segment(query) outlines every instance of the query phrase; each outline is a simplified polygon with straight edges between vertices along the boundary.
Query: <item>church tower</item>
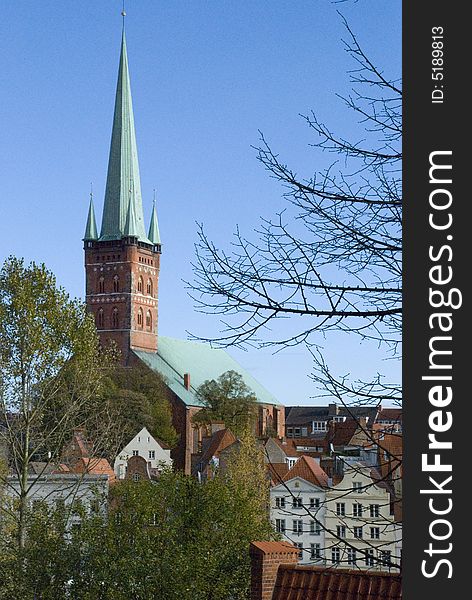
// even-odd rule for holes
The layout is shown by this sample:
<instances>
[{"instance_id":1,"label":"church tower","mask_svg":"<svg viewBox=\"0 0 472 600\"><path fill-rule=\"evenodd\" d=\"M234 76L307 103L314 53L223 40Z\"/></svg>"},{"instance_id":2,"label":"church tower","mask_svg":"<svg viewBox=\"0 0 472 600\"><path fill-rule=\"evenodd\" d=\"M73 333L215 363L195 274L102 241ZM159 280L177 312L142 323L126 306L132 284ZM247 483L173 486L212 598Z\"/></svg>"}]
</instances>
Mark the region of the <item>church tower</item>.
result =
<instances>
[{"instance_id":1,"label":"church tower","mask_svg":"<svg viewBox=\"0 0 472 600\"><path fill-rule=\"evenodd\" d=\"M158 290L161 246L155 203L152 211L149 229L147 235L144 223L137 149L130 84L125 34L123 30L106 188L100 234L97 228L93 201L91 197L84 239L86 282L86 301L88 309L94 316L101 343L103 347L113 340L122 352L122 362L126 364L131 350L157 351Z\"/></svg>"}]
</instances>

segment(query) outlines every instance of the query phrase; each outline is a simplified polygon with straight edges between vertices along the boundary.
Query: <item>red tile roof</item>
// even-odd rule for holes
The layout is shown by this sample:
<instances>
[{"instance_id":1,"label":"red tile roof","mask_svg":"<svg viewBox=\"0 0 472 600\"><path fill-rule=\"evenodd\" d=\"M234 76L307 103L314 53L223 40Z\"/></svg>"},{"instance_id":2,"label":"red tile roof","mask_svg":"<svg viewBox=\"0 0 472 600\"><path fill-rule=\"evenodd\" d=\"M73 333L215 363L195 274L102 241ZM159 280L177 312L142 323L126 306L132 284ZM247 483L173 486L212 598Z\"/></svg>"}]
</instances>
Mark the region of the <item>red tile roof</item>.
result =
<instances>
[{"instance_id":1,"label":"red tile roof","mask_svg":"<svg viewBox=\"0 0 472 600\"><path fill-rule=\"evenodd\" d=\"M72 469L73 472L78 473L95 474L100 475L104 474L108 475L110 481L114 481L115 477L115 474L109 463L107 459L101 458L81 458Z\"/></svg>"},{"instance_id":2,"label":"red tile roof","mask_svg":"<svg viewBox=\"0 0 472 600\"><path fill-rule=\"evenodd\" d=\"M273 484L276 485L280 483L289 470L287 463L267 463L267 470L270 478Z\"/></svg>"},{"instance_id":3,"label":"red tile roof","mask_svg":"<svg viewBox=\"0 0 472 600\"><path fill-rule=\"evenodd\" d=\"M277 444L283 451L288 457L297 457L301 454L296 450L296 440L292 439L286 439L283 441L277 438L273 438Z\"/></svg>"},{"instance_id":4,"label":"red tile roof","mask_svg":"<svg viewBox=\"0 0 472 600\"><path fill-rule=\"evenodd\" d=\"M314 484L315 485L321 487L328 487L328 477L315 459L309 456L303 455L299 459L283 478L283 481L288 481L296 477L299 477Z\"/></svg>"},{"instance_id":5,"label":"red tile roof","mask_svg":"<svg viewBox=\"0 0 472 600\"><path fill-rule=\"evenodd\" d=\"M359 424L357 420L353 419L348 419L343 422L330 422L327 440L335 446L345 446L349 445L358 428Z\"/></svg>"},{"instance_id":6,"label":"red tile roof","mask_svg":"<svg viewBox=\"0 0 472 600\"><path fill-rule=\"evenodd\" d=\"M384 408L377 414L377 421L381 421L386 420L394 421L400 423L402 422L402 408Z\"/></svg>"},{"instance_id":7,"label":"red tile roof","mask_svg":"<svg viewBox=\"0 0 472 600\"><path fill-rule=\"evenodd\" d=\"M401 576L396 574L367 572L356 570L331 570L324 568L308 566L286 565L280 565L279 567L272 600L394 600L402 599Z\"/></svg>"}]
</instances>

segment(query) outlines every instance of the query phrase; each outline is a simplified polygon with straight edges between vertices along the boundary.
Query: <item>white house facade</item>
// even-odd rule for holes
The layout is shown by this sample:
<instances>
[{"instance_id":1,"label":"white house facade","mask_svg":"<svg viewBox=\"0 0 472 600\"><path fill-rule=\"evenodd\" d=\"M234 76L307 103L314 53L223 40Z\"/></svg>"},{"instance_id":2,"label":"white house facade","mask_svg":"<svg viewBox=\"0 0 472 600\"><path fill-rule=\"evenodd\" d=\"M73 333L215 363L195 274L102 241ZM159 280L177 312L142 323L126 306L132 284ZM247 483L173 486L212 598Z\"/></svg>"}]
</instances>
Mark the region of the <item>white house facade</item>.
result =
<instances>
[{"instance_id":1,"label":"white house facade","mask_svg":"<svg viewBox=\"0 0 472 600\"><path fill-rule=\"evenodd\" d=\"M165 466L172 467L172 460L170 456L170 449L164 448L159 443L150 433L145 426L119 453L114 463L114 470L115 474L118 479L124 479L126 475L127 463L130 457L135 456L140 456L146 460L149 468L158 470Z\"/></svg>"},{"instance_id":2,"label":"white house facade","mask_svg":"<svg viewBox=\"0 0 472 600\"><path fill-rule=\"evenodd\" d=\"M70 525L80 522L79 514L83 508L87 513L106 514L109 485L108 475L101 474L51 473L42 475L28 475L27 485L29 490L27 496L29 508L32 512L40 510L42 506L47 506L49 510L57 510L69 512L68 520ZM18 478L14 476L8 476L6 482L2 502L10 502L13 509L19 498L20 488Z\"/></svg>"},{"instance_id":3,"label":"white house facade","mask_svg":"<svg viewBox=\"0 0 472 600\"><path fill-rule=\"evenodd\" d=\"M369 466L359 463L346 465L342 480L328 490L325 516L326 532L325 538L326 546L326 564L336 568L394 571L398 571L400 564L399 547L401 547L401 525L395 521L391 508L391 498L388 488L381 480L377 472Z\"/></svg>"},{"instance_id":4,"label":"white house facade","mask_svg":"<svg viewBox=\"0 0 472 600\"><path fill-rule=\"evenodd\" d=\"M271 488L270 495L270 517L275 530L286 540L294 544L299 550L299 562L303 564L324 564L325 558L325 530L324 532L327 477L314 459L310 457L302 456L288 473L283 477L283 482Z\"/></svg>"}]
</instances>

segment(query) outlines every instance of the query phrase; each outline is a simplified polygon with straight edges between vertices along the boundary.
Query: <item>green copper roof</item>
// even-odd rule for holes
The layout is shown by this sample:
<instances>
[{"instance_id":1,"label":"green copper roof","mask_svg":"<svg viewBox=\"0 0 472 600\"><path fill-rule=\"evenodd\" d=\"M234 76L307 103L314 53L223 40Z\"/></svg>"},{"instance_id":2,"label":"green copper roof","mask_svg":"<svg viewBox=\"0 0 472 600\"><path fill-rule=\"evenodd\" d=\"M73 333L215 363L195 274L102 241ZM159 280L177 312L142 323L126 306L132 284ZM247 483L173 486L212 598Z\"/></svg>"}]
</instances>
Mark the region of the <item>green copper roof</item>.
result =
<instances>
[{"instance_id":1,"label":"green copper roof","mask_svg":"<svg viewBox=\"0 0 472 600\"><path fill-rule=\"evenodd\" d=\"M135 209L135 203L130 201L128 204L128 211L124 230L123 235L125 237L139 237L139 232L136 218Z\"/></svg>"},{"instance_id":2,"label":"green copper roof","mask_svg":"<svg viewBox=\"0 0 472 600\"><path fill-rule=\"evenodd\" d=\"M143 214L139 168L133 112L125 34L123 30L121 50L110 151L100 241L115 240L121 239L125 234L129 205L131 201L134 213L136 237L142 242L151 243L146 236Z\"/></svg>"},{"instance_id":3,"label":"green copper roof","mask_svg":"<svg viewBox=\"0 0 472 600\"><path fill-rule=\"evenodd\" d=\"M154 200L148 236L149 239L154 245L161 244L160 234L158 225L158 221L155 201Z\"/></svg>"},{"instance_id":4,"label":"green copper roof","mask_svg":"<svg viewBox=\"0 0 472 600\"><path fill-rule=\"evenodd\" d=\"M245 383L253 392L259 403L280 405L279 401L267 390L247 371L224 350L212 348L207 344L159 336L157 353L134 350L134 352L148 367L164 376L167 384L174 393L188 406L202 406L201 402L196 394L197 388L207 380L216 379L226 371L233 370L237 372L242 376ZM184 373L189 373L191 386L188 391L184 385Z\"/></svg>"},{"instance_id":5,"label":"green copper roof","mask_svg":"<svg viewBox=\"0 0 472 600\"><path fill-rule=\"evenodd\" d=\"M98 236L95 215L92 195L90 201L87 222L84 236L83 241L90 241L97 240Z\"/></svg>"}]
</instances>

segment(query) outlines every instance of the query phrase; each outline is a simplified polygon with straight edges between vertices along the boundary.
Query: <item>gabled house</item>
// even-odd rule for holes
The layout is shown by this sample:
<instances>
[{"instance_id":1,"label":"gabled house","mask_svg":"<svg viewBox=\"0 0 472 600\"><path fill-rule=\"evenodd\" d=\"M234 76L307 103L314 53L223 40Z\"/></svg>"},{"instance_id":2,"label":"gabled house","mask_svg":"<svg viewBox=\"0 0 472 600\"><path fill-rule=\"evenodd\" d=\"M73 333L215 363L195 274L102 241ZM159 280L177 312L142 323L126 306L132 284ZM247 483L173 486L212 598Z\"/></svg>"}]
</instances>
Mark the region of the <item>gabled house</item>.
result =
<instances>
[{"instance_id":1,"label":"gabled house","mask_svg":"<svg viewBox=\"0 0 472 600\"><path fill-rule=\"evenodd\" d=\"M193 456L193 463L192 474L201 481L211 479L215 474L220 464L220 456L224 451L237 442L237 439L231 431L225 428L215 430L209 437L203 439L201 452Z\"/></svg>"},{"instance_id":2,"label":"gabled house","mask_svg":"<svg viewBox=\"0 0 472 600\"><path fill-rule=\"evenodd\" d=\"M144 426L118 454L114 463L114 473L118 479L124 479L126 476L129 462L132 457L141 457L145 462L150 473L154 470L159 470L166 466L171 468L172 464L172 460L170 456L170 450L166 444L155 439Z\"/></svg>"},{"instance_id":3,"label":"gabled house","mask_svg":"<svg viewBox=\"0 0 472 600\"><path fill-rule=\"evenodd\" d=\"M282 477L282 481L271 488L270 493L270 517L275 529L285 540L290 541L298 550L300 563L311 563L324 564L325 538L324 526L326 506L326 493L330 480L313 457L301 456L293 467Z\"/></svg>"}]
</instances>

